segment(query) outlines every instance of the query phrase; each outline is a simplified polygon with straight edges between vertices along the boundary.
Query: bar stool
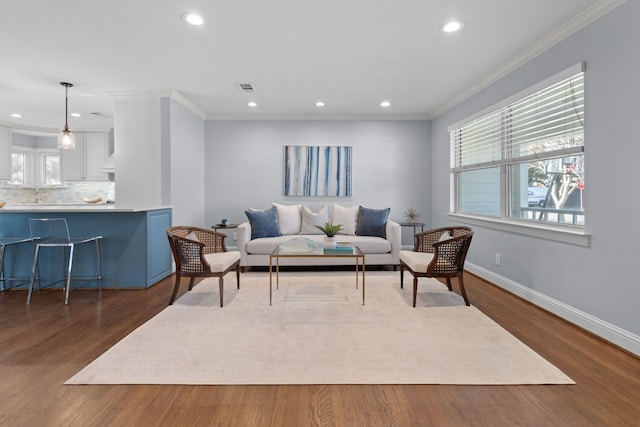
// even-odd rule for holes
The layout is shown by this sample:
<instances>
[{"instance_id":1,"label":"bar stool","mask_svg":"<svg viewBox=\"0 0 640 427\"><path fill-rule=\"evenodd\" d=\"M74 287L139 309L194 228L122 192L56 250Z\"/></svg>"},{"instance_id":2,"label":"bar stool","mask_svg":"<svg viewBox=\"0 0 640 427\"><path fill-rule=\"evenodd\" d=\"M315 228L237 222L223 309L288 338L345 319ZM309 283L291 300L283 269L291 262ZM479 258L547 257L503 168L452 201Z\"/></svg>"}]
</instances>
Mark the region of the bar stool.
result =
<instances>
[{"instance_id":1,"label":"bar stool","mask_svg":"<svg viewBox=\"0 0 640 427\"><path fill-rule=\"evenodd\" d=\"M101 270L100 247L99 242L102 236L84 237L70 237L67 223L65 218L55 218L51 219L29 219L29 225L31 237L35 248L33 265L27 301L30 305L34 284L38 280L38 288L40 288L39 267L38 261L41 247L62 248L63 267L64 267L66 247L70 248L66 267L66 276L62 279L66 282L65 289L65 304L68 304L71 282L71 280L81 280L91 282L98 281L100 292L102 289L102 279ZM74 249L76 245L85 244L86 243L95 242L97 265L97 277L71 277L74 258Z\"/></svg>"},{"instance_id":2,"label":"bar stool","mask_svg":"<svg viewBox=\"0 0 640 427\"><path fill-rule=\"evenodd\" d=\"M7 290L5 285L7 281L11 281L24 280L25 284L29 279L28 277L19 278L15 277L5 277L5 255L7 248L11 246L16 245L23 243L31 242L33 240L29 237L0 237L0 282L1 286L0 288L0 292Z\"/></svg>"}]
</instances>

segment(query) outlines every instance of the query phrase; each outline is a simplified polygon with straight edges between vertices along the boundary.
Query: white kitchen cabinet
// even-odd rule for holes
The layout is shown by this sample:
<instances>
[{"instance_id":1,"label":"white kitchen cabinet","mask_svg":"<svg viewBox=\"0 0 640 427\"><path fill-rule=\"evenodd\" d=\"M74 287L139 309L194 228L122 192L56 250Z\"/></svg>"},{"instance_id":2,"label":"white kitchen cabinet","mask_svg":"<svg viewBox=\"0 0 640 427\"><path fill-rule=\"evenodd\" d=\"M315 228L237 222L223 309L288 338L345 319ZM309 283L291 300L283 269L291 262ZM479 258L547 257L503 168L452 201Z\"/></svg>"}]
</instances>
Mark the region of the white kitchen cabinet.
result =
<instances>
[{"instance_id":1,"label":"white kitchen cabinet","mask_svg":"<svg viewBox=\"0 0 640 427\"><path fill-rule=\"evenodd\" d=\"M75 133L76 141L76 150L62 150L62 179L67 181L76 180L108 180L108 175L101 170L108 157L108 133Z\"/></svg>"},{"instance_id":2,"label":"white kitchen cabinet","mask_svg":"<svg viewBox=\"0 0 640 427\"><path fill-rule=\"evenodd\" d=\"M8 128L0 127L0 180L9 180L11 175L12 166L11 161L11 144L10 131Z\"/></svg>"},{"instance_id":3,"label":"white kitchen cabinet","mask_svg":"<svg viewBox=\"0 0 640 427\"><path fill-rule=\"evenodd\" d=\"M108 175L101 171L108 157L108 133L86 133L85 138L86 175L89 180L108 180Z\"/></svg>"}]
</instances>

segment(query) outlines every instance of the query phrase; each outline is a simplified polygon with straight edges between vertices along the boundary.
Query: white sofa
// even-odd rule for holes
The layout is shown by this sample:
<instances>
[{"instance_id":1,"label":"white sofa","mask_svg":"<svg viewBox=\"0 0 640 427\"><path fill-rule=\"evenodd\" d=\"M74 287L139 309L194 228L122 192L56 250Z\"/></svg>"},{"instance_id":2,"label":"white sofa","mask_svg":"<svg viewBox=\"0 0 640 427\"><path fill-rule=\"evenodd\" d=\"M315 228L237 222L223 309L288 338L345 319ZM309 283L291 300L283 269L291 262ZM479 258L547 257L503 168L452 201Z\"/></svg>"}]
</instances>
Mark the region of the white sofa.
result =
<instances>
[{"instance_id":1,"label":"white sofa","mask_svg":"<svg viewBox=\"0 0 640 427\"><path fill-rule=\"evenodd\" d=\"M252 227L249 221L240 224L237 230L237 245L241 255L240 265L243 269L254 266L269 266L269 256L278 245L295 238L304 238L309 239L322 245L324 235L319 230L313 231L316 224L304 223L308 216L295 223L297 219L293 210L293 206L300 207L300 210L308 211L307 206L295 205L288 206L275 204L273 205L278 208L278 219L281 236L252 238ZM365 265L386 265L391 266L395 269L399 263L399 254L401 246L401 228L398 223L387 220L384 226L384 237L365 235L357 235L354 231L355 224L345 226L345 234L337 234L337 241L344 242L350 242L352 246L358 246L365 255ZM341 265L352 265L355 261L351 258L326 257L328 258L280 258L280 265L290 266ZM315 218L316 223L323 223L328 218L320 216ZM334 223L340 224L348 222L343 217ZM339 210L335 206L334 211Z\"/></svg>"}]
</instances>

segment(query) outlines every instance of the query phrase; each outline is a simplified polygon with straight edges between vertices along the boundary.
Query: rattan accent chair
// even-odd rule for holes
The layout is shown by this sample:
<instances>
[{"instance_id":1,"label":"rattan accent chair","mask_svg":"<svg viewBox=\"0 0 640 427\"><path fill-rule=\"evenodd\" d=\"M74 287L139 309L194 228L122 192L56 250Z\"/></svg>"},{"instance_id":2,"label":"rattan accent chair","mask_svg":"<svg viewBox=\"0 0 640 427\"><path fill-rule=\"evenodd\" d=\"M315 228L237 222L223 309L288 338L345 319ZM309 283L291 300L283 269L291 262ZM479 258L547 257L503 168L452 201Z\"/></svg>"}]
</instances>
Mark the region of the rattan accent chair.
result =
<instances>
[{"instance_id":1,"label":"rattan accent chair","mask_svg":"<svg viewBox=\"0 0 640 427\"><path fill-rule=\"evenodd\" d=\"M400 285L403 289L403 282L404 270L407 269L413 276L413 307L416 305L417 290L419 277L444 278L448 289L452 292L451 277L458 277L459 288L466 305L470 305L464 286L463 275L465 258L474 233L470 227L445 227L414 234L414 247L412 251L402 250L399 255L400 261Z\"/></svg>"},{"instance_id":2,"label":"rattan accent chair","mask_svg":"<svg viewBox=\"0 0 640 427\"><path fill-rule=\"evenodd\" d=\"M228 272L236 270L237 288L240 289L240 270L239 265L241 256L239 251L227 251L224 241L227 235L223 233L196 227L186 226L174 226L167 229L167 235L176 265L176 276L174 289L169 302L169 306L175 301L182 277L190 277L189 290L193 288L195 277L219 277L220 306L223 307L223 299L224 277Z\"/></svg>"}]
</instances>

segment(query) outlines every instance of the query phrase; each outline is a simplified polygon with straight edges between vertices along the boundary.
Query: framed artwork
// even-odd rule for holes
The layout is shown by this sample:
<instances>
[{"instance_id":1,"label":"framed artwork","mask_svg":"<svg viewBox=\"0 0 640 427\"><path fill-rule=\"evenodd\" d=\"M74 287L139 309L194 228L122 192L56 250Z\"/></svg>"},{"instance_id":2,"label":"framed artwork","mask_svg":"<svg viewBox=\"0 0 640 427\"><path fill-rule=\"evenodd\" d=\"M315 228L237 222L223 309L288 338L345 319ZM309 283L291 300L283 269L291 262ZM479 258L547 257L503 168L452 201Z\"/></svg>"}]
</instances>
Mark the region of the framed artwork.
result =
<instances>
[{"instance_id":1,"label":"framed artwork","mask_svg":"<svg viewBox=\"0 0 640 427\"><path fill-rule=\"evenodd\" d=\"M351 181L352 146L285 146L284 173L284 196L352 196Z\"/></svg>"}]
</instances>

